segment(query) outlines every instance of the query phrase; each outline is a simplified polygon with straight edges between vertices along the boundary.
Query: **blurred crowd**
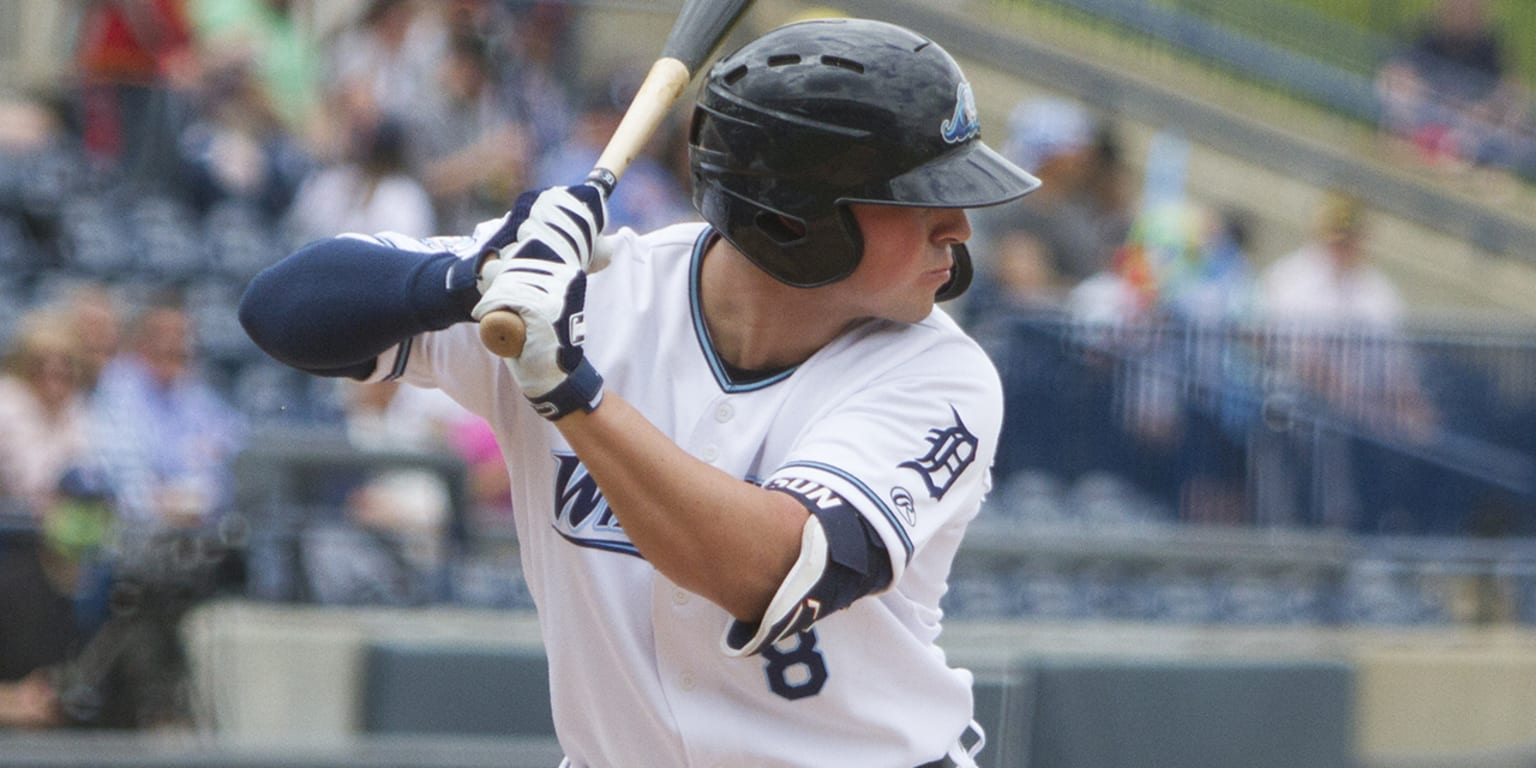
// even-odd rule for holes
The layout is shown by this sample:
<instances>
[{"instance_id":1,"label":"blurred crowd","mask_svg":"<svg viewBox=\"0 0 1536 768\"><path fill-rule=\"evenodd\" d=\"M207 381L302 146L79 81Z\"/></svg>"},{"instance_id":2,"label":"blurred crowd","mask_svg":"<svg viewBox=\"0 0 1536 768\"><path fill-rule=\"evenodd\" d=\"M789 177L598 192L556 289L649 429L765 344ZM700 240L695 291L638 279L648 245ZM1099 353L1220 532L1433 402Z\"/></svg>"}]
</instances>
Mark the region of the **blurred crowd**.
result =
<instances>
[{"instance_id":1,"label":"blurred crowd","mask_svg":"<svg viewBox=\"0 0 1536 768\"><path fill-rule=\"evenodd\" d=\"M1469 408L1465 396L1530 365L1530 343L1517 341L1475 365L1411 325L1408 300L1373 255L1373 211L1357 191L1336 187L1315 196L1305 237L1271 254L1254 251L1255 214L1214 204L1187 182L1191 147L1175 134L1151 140L1143 164L1131 169L1112 124L1078 102L1046 96L1025 100L1012 111L1005 151L1044 180L1043 188L1021 201L972 214L979 279L958 314L1000 366L1008 404L995 474L1001 486L999 509L1065 509L1034 494L1039 484L1092 485L1076 496L1110 496L1103 505L1146 521L1326 528L1364 533L1460 534L1480 525L1481 509L1502 508L1491 528L1511 532L1509 512L1532 503L1531 442L1488 427L1490 420L1527 424L1531 398L1511 390ZM1496 465L1513 468L1496 478L1481 469Z\"/></svg>"},{"instance_id":2,"label":"blurred crowd","mask_svg":"<svg viewBox=\"0 0 1536 768\"><path fill-rule=\"evenodd\" d=\"M1380 103L1381 125L1387 136L1420 164L1435 168L1484 169L1536 179L1536 120L1530 88L1516 74L1516 57L1503 38L1488 0L1439 0L1401 48L1388 57L1376 74L1375 86ZM1498 178L1498 174L1479 174L1483 193L1498 191L1489 185Z\"/></svg>"},{"instance_id":3,"label":"blurred crowd","mask_svg":"<svg viewBox=\"0 0 1536 768\"><path fill-rule=\"evenodd\" d=\"M0 496L15 510L36 515L66 469L89 462L104 469L123 517L180 528L215 518L232 503L228 464L247 439L252 407L271 371L243 378L259 359L233 323L233 302L253 273L302 242L343 232L468 233L478 222L501 215L518 190L583 179L638 84L638 70L619 60L606 71L583 73L572 6L550 0L366 0L325 30L312 29L313 7L283 0L118 0L81 5L74 51L75 73L53 89L6 100L12 127L0 140L0 245L6 313L0 344L9 351L3 406L20 427L6 433L0 455ZM631 169L610 207L614 225L647 228L689 216L680 123L670 124ZM451 402L409 406L421 398L336 391L329 398L337 425L363 418L362 411L427 410L437 422L430 430L399 426L400 441L455 446L467 460L486 465L486 445ZM491 487L480 500L493 505L499 498Z\"/></svg>"}]
</instances>

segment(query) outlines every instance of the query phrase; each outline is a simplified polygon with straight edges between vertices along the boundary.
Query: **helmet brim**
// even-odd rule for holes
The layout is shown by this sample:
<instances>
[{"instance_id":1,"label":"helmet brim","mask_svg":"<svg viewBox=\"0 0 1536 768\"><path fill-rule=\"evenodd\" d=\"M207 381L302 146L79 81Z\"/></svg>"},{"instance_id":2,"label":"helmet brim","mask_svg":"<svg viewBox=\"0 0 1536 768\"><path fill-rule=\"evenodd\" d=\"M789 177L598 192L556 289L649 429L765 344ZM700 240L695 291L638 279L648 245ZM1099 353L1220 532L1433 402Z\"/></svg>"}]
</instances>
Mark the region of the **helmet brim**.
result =
<instances>
[{"instance_id":1,"label":"helmet brim","mask_svg":"<svg viewBox=\"0 0 1536 768\"><path fill-rule=\"evenodd\" d=\"M1041 185L1040 179L1019 167L983 143L977 140L893 178L889 183L890 198L886 200L849 201L928 207L961 208L981 208L1009 202L1032 192Z\"/></svg>"}]
</instances>

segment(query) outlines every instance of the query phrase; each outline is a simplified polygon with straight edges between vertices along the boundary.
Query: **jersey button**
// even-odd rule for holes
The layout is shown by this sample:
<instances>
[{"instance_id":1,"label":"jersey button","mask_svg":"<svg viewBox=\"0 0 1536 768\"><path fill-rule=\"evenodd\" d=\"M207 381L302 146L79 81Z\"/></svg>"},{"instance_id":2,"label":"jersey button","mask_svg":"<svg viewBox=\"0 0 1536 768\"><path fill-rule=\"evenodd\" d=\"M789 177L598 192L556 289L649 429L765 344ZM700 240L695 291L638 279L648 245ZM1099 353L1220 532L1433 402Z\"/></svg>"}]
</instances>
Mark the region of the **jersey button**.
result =
<instances>
[{"instance_id":1,"label":"jersey button","mask_svg":"<svg viewBox=\"0 0 1536 768\"><path fill-rule=\"evenodd\" d=\"M715 417L716 421L723 424L729 422L734 416L734 407L729 403L721 403L715 411Z\"/></svg>"},{"instance_id":2,"label":"jersey button","mask_svg":"<svg viewBox=\"0 0 1536 768\"><path fill-rule=\"evenodd\" d=\"M679 681L683 690L690 691L694 689L696 684L695 676L690 672L683 672L680 676Z\"/></svg>"},{"instance_id":3,"label":"jersey button","mask_svg":"<svg viewBox=\"0 0 1536 768\"><path fill-rule=\"evenodd\" d=\"M686 605L690 599L688 593L680 589L674 591L673 596L673 603L678 606Z\"/></svg>"},{"instance_id":4,"label":"jersey button","mask_svg":"<svg viewBox=\"0 0 1536 768\"><path fill-rule=\"evenodd\" d=\"M719 458L719 448L715 445L705 445L700 452L700 458L707 463L711 463Z\"/></svg>"}]
</instances>

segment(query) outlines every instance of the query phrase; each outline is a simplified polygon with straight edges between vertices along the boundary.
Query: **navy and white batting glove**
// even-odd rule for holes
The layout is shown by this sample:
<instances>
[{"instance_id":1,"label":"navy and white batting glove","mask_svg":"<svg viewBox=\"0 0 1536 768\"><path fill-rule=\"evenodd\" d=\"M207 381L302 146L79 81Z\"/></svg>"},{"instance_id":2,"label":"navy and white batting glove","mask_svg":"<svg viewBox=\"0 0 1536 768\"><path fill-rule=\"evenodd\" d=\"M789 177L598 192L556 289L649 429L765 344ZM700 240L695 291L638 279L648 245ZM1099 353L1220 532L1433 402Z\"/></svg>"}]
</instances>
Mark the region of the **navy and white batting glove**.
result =
<instances>
[{"instance_id":1,"label":"navy and white batting glove","mask_svg":"<svg viewBox=\"0 0 1536 768\"><path fill-rule=\"evenodd\" d=\"M477 321L489 312L504 309L516 312L525 322L526 334L521 355L504 361L538 414L552 421L578 410L590 412L602 400L603 379L584 355L586 274L575 264L561 262L543 241L531 240L521 244L519 257L505 259L506 265L485 292L471 314Z\"/></svg>"},{"instance_id":2,"label":"navy and white batting glove","mask_svg":"<svg viewBox=\"0 0 1536 768\"><path fill-rule=\"evenodd\" d=\"M476 236L481 252L496 257L486 259L480 269L477 285L483 294L511 259L528 257L553 260L576 265L584 272L596 272L606 265L606 249L595 248L607 220L606 201L600 189L591 183L567 187L557 187L523 193L515 202L511 211L499 220L477 226ZM537 254L522 253L527 243L540 242L546 247Z\"/></svg>"}]
</instances>

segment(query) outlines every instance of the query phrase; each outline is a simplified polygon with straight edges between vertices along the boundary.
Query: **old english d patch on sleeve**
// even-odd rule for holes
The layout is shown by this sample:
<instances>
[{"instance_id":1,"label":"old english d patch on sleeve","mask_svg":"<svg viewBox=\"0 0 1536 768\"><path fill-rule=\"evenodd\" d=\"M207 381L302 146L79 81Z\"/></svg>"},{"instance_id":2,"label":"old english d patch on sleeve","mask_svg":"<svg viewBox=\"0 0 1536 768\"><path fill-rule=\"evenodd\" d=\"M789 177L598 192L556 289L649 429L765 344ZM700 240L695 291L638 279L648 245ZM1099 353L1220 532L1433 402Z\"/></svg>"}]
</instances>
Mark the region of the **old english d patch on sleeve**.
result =
<instances>
[{"instance_id":1,"label":"old english d patch on sleeve","mask_svg":"<svg viewBox=\"0 0 1536 768\"><path fill-rule=\"evenodd\" d=\"M897 466L914 470L923 480L932 498L939 501L974 461L978 451L978 439L965 426L956 409L951 405L951 411L955 418L954 426L930 429L926 441L931 446L925 455L914 460L903 462Z\"/></svg>"}]
</instances>

